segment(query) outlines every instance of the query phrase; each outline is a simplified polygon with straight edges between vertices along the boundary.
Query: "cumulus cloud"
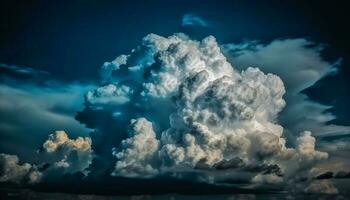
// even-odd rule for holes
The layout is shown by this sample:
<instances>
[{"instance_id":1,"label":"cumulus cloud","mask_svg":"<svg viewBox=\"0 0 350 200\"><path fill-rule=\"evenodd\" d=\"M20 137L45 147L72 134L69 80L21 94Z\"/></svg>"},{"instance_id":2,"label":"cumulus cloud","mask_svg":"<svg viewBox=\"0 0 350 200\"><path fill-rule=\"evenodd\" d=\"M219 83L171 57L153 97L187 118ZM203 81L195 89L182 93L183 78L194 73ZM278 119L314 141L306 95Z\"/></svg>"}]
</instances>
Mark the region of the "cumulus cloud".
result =
<instances>
[{"instance_id":1,"label":"cumulus cloud","mask_svg":"<svg viewBox=\"0 0 350 200\"><path fill-rule=\"evenodd\" d=\"M111 62L105 62L101 68L101 85L93 89L89 86L74 85L26 86L10 84L0 86L0 92L3 97L0 101L0 109L6 116L5 121L0 123L0 130L19 132L28 127L36 127L26 119L14 115L18 113L31 112L31 117L41 122L40 127L52 125L55 121L55 130L60 130L57 124L65 128L76 127L73 132L86 134L87 130L82 125L76 126L73 116L82 104L81 93L90 89L85 95L85 107L76 118L93 130L91 137L79 137L71 140L64 131L55 131L44 143L39 154L39 162L43 164L48 163L48 168L39 172L35 166L27 163L20 164L17 156L1 154L1 182L34 183L52 172L62 174L81 172L87 175L89 171L96 171L103 165L108 171L113 164L112 175L116 176L149 178L160 175L168 175L179 178L194 177L198 180L212 183L238 180L257 187L264 185L284 186L298 183L306 193L337 193L331 181L309 181L323 170L340 171L350 165L342 159L349 152L347 140L317 143L314 135L321 136L348 133L349 127L328 124L335 116L325 111L331 107L311 101L302 92L323 77L336 71L337 62L331 63L324 61L320 53L322 49L303 39L287 40L277 40L265 45L254 42L237 45L233 44L219 46L214 37L210 36L200 41L196 41L183 34L177 34L167 37L150 34L143 39L141 44L127 54L121 55ZM11 125L17 123L18 118L26 125L19 129ZM188 25L199 25L192 17ZM93 165L94 153L98 154L97 164ZM14 112L15 104L19 105L18 112ZM340 172L339 177L345 177L348 175ZM28 103L17 101L24 98ZM324 162L330 156L331 162ZM20 69L6 67L15 71ZM30 72L26 68L23 73ZM296 73L289 73L292 69Z\"/></svg>"},{"instance_id":2,"label":"cumulus cloud","mask_svg":"<svg viewBox=\"0 0 350 200\"><path fill-rule=\"evenodd\" d=\"M121 55L116 58L116 59L111 62L105 62L101 68L100 72L102 80L102 82L108 82L113 71L117 70L119 69L121 65L125 65L127 61L128 57L129 56L123 55Z\"/></svg>"},{"instance_id":3,"label":"cumulus cloud","mask_svg":"<svg viewBox=\"0 0 350 200\"><path fill-rule=\"evenodd\" d=\"M88 173L87 169L91 163L94 156L93 152L91 148L91 139L88 137L78 137L75 139L70 139L67 134L63 131L57 131L53 134L50 134L48 140L45 141L42 146L42 151L39 153L43 154L42 161L48 163L52 166L54 166L50 168L58 169L64 173L70 173L81 172L85 174Z\"/></svg>"},{"instance_id":4,"label":"cumulus cloud","mask_svg":"<svg viewBox=\"0 0 350 200\"><path fill-rule=\"evenodd\" d=\"M130 137L122 141L121 151L115 151L114 155L118 160L116 163L113 175L119 176L134 177L145 177L152 176L158 173L158 169L154 168L153 164L157 155L157 151L159 146L159 142L156 138L156 136L151 123L144 118L140 118L131 120L131 124Z\"/></svg>"},{"instance_id":5,"label":"cumulus cloud","mask_svg":"<svg viewBox=\"0 0 350 200\"><path fill-rule=\"evenodd\" d=\"M119 104L123 104L131 100L129 98L133 91L130 88L130 87L123 85L119 87L113 84L109 84L102 87L98 88L94 91L89 91L86 95L86 101L91 104L94 105L98 106L99 105L114 104L118 105Z\"/></svg>"},{"instance_id":6,"label":"cumulus cloud","mask_svg":"<svg viewBox=\"0 0 350 200\"><path fill-rule=\"evenodd\" d=\"M88 168L95 156L91 147L91 139L88 137L78 137L75 139L70 139L64 131L57 131L53 134L50 134L48 139L43 143L42 148L38 151L39 155L37 162L39 167L37 165L26 163L20 163L18 156L0 153L0 182L10 182L18 184L32 184L39 183L40 181L49 179L53 177L60 177L65 174L82 173L86 175L89 173Z\"/></svg>"},{"instance_id":7,"label":"cumulus cloud","mask_svg":"<svg viewBox=\"0 0 350 200\"><path fill-rule=\"evenodd\" d=\"M287 103L286 108L281 112L279 117L282 125L286 128L285 132L289 134L294 134L306 130L312 131L316 136L335 135L348 134L350 130L348 126L335 125L330 123L336 116L329 112L330 106L320 104L309 99L302 91L312 86L323 77L337 73L337 65L341 64L341 59L331 62L324 60L321 53L325 46L315 44L305 39L284 39L286 40L277 39L270 43L264 44L254 41L250 41L238 44L228 44L220 46L233 64L234 62L236 69L245 69L249 66L253 66L258 67L265 72L273 73L282 78L286 88L286 93L284 97ZM294 139L292 135L290 139Z\"/></svg>"},{"instance_id":8,"label":"cumulus cloud","mask_svg":"<svg viewBox=\"0 0 350 200\"><path fill-rule=\"evenodd\" d=\"M249 67L243 70L232 66L222 52L214 37L210 36L200 41L191 40L186 35L178 34L167 37L162 37L154 34L150 34L143 39L141 45L136 48L128 55L123 55L122 65L116 63L108 77L104 76L103 80L111 80L89 94L95 94L97 90L104 91L107 84L113 84L117 88L128 87L133 93L121 93L113 92L103 95L104 100L99 102L101 109L114 113L129 109L129 114L117 119L121 133L128 128L125 123L126 119L131 120L131 130L121 142L121 146L114 149L114 154L117 159L113 175L139 177L149 177L164 173L197 172L203 174L202 179L214 181L223 178L222 173L228 179L235 175L234 170L242 171L249 171L248 181L261 184L266 183L272 184L285 183L307 176L311 169L320 161L327 159L328 154L315 149L315 139L309 131L303 131L296 134L294 146L286 146L286 140L283 127L278 123L279 114L287 104L283 98L286 92L284 84L279 76L269 73L265 73L257 68ZM130 99L120 104L110 107L110 102L120 98ZM217 172L226 169L231 171L221 173ZM91 107L87 98L87 108ZM294 91L299 91L297 86Z\"/></svg>"},{"instance_id":9,"label":"cumulus cloud","mask_svg":"<svg viewBox=\"0 0 350 200\"><path fill-rule=\"evenodd\" d=\"M39 182L41 178L42 174L42 173L38 171L37 167L28 163L19 163L19 159L18 156L1 153L0 154L0 182L9 182L27 184L31 184Z\"/></svg>"},{"instance_id":10,"label":"cumulus cloud","mask_svg":"<svg viewBox=\"0 0 350 200\"><path fill-rule=\"evenodd\" d=\"M193 14L185 14L182 18L182 26L200 26L205 27L209 26L207 22L198 16Z\"/></svg>"}]
</instances>

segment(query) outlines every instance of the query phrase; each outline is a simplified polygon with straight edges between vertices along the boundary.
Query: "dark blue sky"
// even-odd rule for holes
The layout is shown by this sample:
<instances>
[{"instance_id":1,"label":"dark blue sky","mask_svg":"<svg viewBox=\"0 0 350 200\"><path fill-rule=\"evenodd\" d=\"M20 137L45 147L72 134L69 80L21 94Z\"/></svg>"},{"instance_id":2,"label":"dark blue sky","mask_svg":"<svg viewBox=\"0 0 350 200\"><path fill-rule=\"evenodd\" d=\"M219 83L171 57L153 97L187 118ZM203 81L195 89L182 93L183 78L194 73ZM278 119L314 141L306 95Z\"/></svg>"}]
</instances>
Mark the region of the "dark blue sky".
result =
<instances>
[{"instance_id":1,"label":"dark blue sky","mask_svg":"<svg viewBox=\"0 0 350 200\"><path fill-rule=\"evenodd\" d=\"M103 62L112 60L118 55L129 52L131 47L135 47L146 34L154 33L166 36L178 32L183 32L195 39L199 39L209 35L214 35L220 43L240 42L246 40L270 41L277 38L294 38L303 37L319 43L328 45L324 55L331 61L341 57L343 61L337 76L327 77L306 92L314 99L335 106L334 110L338 116L337 123L350 124L348 114L350 110L348 103L350 100L348 96L350 82L348 78L349 72L349 43L346 18L348 7L342 2L332 3L313 1L306 3L302 1L272 1L268 3L260 1L223 1L219 3L215 1L145 1L139 2L105 1L101 2L97 1L1 1L0 63L24 66L47 71L56 79L67 81L80 81L89 82L98 80L97 72ZM187 27L181 26L182 16L189 13L200 16L211 25L207 27Z\"/></svg>"},{"instance_id":2,"label":"dark blue sky","mask_svg":"<svg viewBox=\"0 0 350 200\"><path fill-rule=\"evenodd\" d=\"M296 4L287 4L277 0L272 5L257 1L252 7L251 2L223 3L196 1L144 1L140 3L133 3L113 1L105 1L101 3L94 1L38 1L30 3L19 4L13 3L3 3L2 9L1 62L34 67L52 72L55 77L71 80L76 80L79 73L79 79L91 79L96 78L95 73L103 61L112 60L115 56L129 51L131 47L136 46L142 38L149 33L154 33L162 35L170 35L176 32L184 32L195 38L202 38L212 33L221 43L235 42L247 39L269 40L277 38L290 37L308 37L328 43L334 38L328 38L327 32L318 30L325 28L312 21L317 15L311 17L304 13L304 8ZM187 13L193 13L200 16L209 22L211 26L206 28L198 27L181 27L181 17Z\"/></svg>"}]
</instances>

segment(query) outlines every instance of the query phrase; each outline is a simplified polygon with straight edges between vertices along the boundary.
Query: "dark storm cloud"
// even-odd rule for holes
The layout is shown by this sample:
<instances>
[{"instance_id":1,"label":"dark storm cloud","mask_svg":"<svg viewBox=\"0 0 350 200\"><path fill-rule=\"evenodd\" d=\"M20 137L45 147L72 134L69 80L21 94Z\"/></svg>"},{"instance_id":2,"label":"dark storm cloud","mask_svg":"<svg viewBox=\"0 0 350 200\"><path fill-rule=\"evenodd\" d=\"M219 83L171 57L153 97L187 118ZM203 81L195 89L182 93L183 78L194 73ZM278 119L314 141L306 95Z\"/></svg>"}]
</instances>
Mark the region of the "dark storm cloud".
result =
<instances>
[{"instance_id":1,"label":"dark storm cloud","mask_svg":"<svg viewBox=\"0 0 350 200\"><path fill-rule=\"evenodd\" d=\"M350 171L340 171L334 172L328 171L326 172L321 174L315 177L315 179L333 179L331 178L338 179L350 179Z\"/></svg>"},{"instance_id":2,"label":"dark storm cloud","mask_svg":"<svg viewBox=\"0 0 350 200\"><path fill-rule=\"evenodd\" d=\"M342 178L346 179L344 178L350 179L350 171L347 172L343 171L339 171L334 174L334 178L339 179L344 179Z\"/></svg>"},{"instance_id":3,"label":"dark storm cloud","mask_svg":"<svg viewBox=\"0 0 350 200\"><path fill-rule=\"evenodd\" d=\"M314 178L316 179L328 179L333 178L333 172L326 172L324 173L319 175Z\"/></svg>"}]
</instances>

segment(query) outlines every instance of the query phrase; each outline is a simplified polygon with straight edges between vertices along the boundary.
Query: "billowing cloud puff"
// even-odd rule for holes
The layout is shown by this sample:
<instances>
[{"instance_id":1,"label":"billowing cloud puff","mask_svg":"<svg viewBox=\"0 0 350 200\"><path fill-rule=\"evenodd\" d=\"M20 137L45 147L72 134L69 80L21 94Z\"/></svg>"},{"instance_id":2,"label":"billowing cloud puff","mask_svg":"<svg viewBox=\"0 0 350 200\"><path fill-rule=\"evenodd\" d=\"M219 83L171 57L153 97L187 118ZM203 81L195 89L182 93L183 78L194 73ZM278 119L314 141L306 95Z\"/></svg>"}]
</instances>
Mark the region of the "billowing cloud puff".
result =
<instances>
[{"instance_id":1,"label":"billowing cloud puff","mask_svg":"<svg viewBox=\"0 0 350 200\"><path fill-rule=\"evenodd\" d=\"M127 60L128 57L125 55L121 55L116 58L116 59L111 62L105 62L101 68L101 72L100 70L102 81L104 82L108 81L110 77L112 74L112 72L119 69L121 65L122 65L126 64Z\"/></svg>"},{"instance_id":2,"label":"billowing cloud puff","mask_svg":"<svg viewBox=\"0 0 350 200\"><path fill-rule=\"evenodd\" d=\"M129 98L133 91L130 88L130 87L123 85L119 87L113 84L109 84L102 87L98 88L94 91L89 91L86 95L86 101L91 104L96 106L101 105L113 104L117 105L119 104L123 104L131 100Z\"/></svg>"},{"instance_id":3,"label":"billowing cloud puff","mask_svg":"<svg viewBox=\"0 0 350 200\"><path fill-rule=\"evenodd\" d=\"M0 182L8 182L30 184L36 183L40 181L42 174L42 173L38 171L35 165L32 165L28 163L19 164L19 158L15 155L11 155L0 153Z\"/></svg>"},{"instance_id":4,"label":"billowing cloud puff","mask_svg":"<svg viewBox=\"0 0 350 200\"><path fill-rule=\"evenodd\" d=\"M157 139L151 123L144 118L140 118L135 120L131 120L130 138L123 140L121 145L122 151L115 152L115 156L118 160L115 166L114 175L118 175L130 177L136 177L140 176L143 177L152 176L158 173L158 170L152 166L155 161L157 154L159 143Z\"/></svg>"},{"instance_id":5,"label":"billowing cloud puff","mask_svg":"<svg viewBox=\"0 0 350 200\"><path fill-rule=\"evenodd\" d=\"M91 163L94 156L93 152L91 148L91 139L88 137L79 137L74 140L69 138L67 134L63 131L57 131L53 134L49 135L49 138L44 143L42 147L42 152L44 161L50 164L55 168L63 171L63 173L70 173L81 172L86 174L88 173L87 169Z\"/></svg>"},{"instance_id":6,"label":"billowing cloud puff","mask_svg":"<svg viewBox=\"0 0 350 200\"><path fill-rule=\"evenodd\" d=\"M291 147L286 146L283 127L277 123L279 114L286 105L284 98L285 90L283 82L278 76L270 73L266 74L257 68L250 67L239 71L230 64L222 53L214 37L210 36L200 41L195 41L182 34L174 35L166 38L151 33L143 39L142 45L133 50L122 63L113 69L109 77L102 77L111 81L94 90L102 90L110 84L120 87L127 86L133 93L129 96L130 101L125 101L123 105L110 106L109 102L114 99L125 98L125 94L113 92L106 95L104 101L99 102L102 109L108 109L113 113L127 108L131 111L126 117L115 120L125 120L127 116L131 122L131 129L127 138L121 142L121 147L115 149L114 154L117 160L113 174L121 176L130 176L149 177L162 173L183 172L194 171L210 175L210 180L216 180L215 170L226 164L224 170L238 170L255 171L250 176L252 182L276 184L294 179L301 178L308 173L315 163L328 158L328 154L315 150L315 138L308 131L300 133L295 139L295 145ZM227 173L226 179L236 173ZM121 132L128 127L121 125ZM139 62L135 62L136 57Z\"/></svg>"},{"instance_id":7,"label":"billowing cloud puff","mask_svg":"<svg viewBox=\"0 0 350 200\"><path fill-rule=\"evenodd\" d=\"M262 175L264 174L259 174L255 176L252 180L253 183L264 184L281 184L279 183L283 182L283 178L274 174L270 174Z\"/></svg>"},{"instance_id":8,"label":"billowing cloud puff","mask_svg":"<svg viewBox=\"0 0 350 200\"><path fill-rule=\"evenodd\" d=\"M0 154L0 182L11 182L19 184L32 184L40 182L42 179L51 178L51 174L55 177L68 173L70 174L80 172L86 175L88 173L87 169L91 163L94 156L91 146L91 139L88 137L79 137L76 139L69 139L67 134L63 131L57 131L53 134L49 135L49 138L44 143L39 153L39 165L41 169L36 167L38 166L27 163L20 164L19 159L17 155Z\"/></svg>"},{"instance_id":9,"label":"billowing cloud puff","mask_svg":"<svg viewBox=\"0 0 350 200\"><path fill-rule=\"evenodd\" d=\"M332 63L325 61L322 56L323 46L317 45L305 39L288 39L282 40L278 39L267 44L263 44L256 41L245 42L238 44L228 44L220 46L233 64L234 62L236 69L246 69L248 65L258 67L263 71L276 74L282 79L286 88L286 93L284 97L287 103L286 108L281 112L279 116L281 123L285 128L285 132L289 135L294 135L304 130L311 130L316 136L335 135L348 134L350 131L350 127L332 124L331 121L337 117L329 112L330 106L320 104L309 99L302 91L310 87L322 78L326 76L338 72L336 67L341 61L340 59ZM288 136L291 140L294 136Z\"/></svg>"}]
</instances>

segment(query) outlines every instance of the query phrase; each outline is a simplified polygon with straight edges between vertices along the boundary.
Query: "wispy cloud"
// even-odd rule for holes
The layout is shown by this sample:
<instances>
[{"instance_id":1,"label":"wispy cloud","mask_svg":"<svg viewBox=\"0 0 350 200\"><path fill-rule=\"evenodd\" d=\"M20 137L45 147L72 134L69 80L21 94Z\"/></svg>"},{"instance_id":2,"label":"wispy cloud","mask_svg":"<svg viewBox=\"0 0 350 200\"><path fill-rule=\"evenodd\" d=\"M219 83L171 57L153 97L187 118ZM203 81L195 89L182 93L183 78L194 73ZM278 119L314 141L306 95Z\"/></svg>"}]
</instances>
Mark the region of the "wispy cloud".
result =
<instances>
[{"instance_id":1,"label":"wispy cloud","mask_svg":"<svg viewBox=\"0 0 350 200\"><path fill-rule=\"evenodd\" d=\"M28 67L24 67L20 66L12 65L1 63L0 64L0 70L1 72L5 72L5 71L14 73L23 75L34 76L43 75L47 75L50 73L46 71L38 70Z\"/></svg>"},{"instance_id":2,"label":"wispy cloud","mask_svg":"<svg viewBox=\"0 0 350 200\"><path fill-rule=\"evenodd\" d=\"M210 25L207 22L198 16L193 14L185 14L182 19L182 26L198 26L207 27Z\"/></svg>"},{"instance_id":3,"label":"wispy cloud","mask_svg":"<svg viewBox=\"0 0 350 200\"><path fill-rule=\"evenodd\" d=\"M88 84L62 82L51 78L47 72L27 67L22 67L14 65L0 64L0 117L1 121L0 126L0 152L19 154L19 156L28 155L28 159L33 153L30 149L36 148L40 139L45 138L48 133L58 129L64 129L69 132L78 135L87 135L90 130L85 127L77 121L75 119L76 112L83 106L83 94L92 87ZM34 131L28 134L29 129Z\"/></svg>"}]
</instances>

